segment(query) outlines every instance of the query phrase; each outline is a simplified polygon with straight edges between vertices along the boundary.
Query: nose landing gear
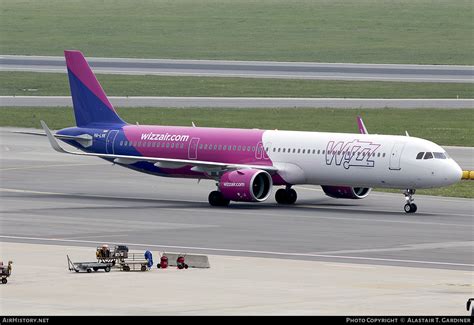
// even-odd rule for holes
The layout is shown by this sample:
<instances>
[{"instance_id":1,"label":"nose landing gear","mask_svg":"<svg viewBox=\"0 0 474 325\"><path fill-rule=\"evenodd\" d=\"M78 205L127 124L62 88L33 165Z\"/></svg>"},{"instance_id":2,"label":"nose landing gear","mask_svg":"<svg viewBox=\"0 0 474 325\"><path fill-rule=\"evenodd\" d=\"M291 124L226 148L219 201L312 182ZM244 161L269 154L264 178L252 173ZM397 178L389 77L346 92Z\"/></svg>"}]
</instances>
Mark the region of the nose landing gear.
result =
<instances>
[{"instance_id":1,"label":"nose landing gear","mask_svg":"<svg viewBox=\"0 0 474 325\"><path fill-rule=\"evenodd\" d=\"M404 211L407 213L415 213L417 210L417 206L414 202L413 204L414 199L413 196L415 194L416 190L414 189L406 189L403 193L405 196L406 203L404 207Z\"/></svg>"}]
</instances>

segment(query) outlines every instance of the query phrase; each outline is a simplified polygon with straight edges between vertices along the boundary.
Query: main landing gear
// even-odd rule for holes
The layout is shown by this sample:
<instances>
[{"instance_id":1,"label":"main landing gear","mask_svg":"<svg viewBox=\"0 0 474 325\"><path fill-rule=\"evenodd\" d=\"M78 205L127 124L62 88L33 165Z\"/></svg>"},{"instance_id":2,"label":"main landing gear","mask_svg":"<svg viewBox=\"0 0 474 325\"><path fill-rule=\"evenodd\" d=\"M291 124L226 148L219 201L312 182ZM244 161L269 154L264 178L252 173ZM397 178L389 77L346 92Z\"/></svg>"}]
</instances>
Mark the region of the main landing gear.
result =
<instances>
[{"instance_id":1,"label":"main landing gear","mask_svg":"<svg viewBox=\"0 0 474 325\"><path fill-rule=\"evenodd\" d=\"M293 204L296 202L297 198L297 194L295 190L290 188L292 186L288 186L284 189L279 189L275 194L275 200L280 204Z\"/></svg>"},{"instance_id":2,"label":"main landing gear","mask_svg":"<svg viewBox=\"0 0 474 325\"><path fill-rule=\"evenodd\" d=\"M403 193L405 196L406 203L404 207L404 211L407 213L415 213L417 210L417 206L414 202L413 204L414 199L413 196L415 194L416 190L414 189L406 189Z\"/></svg>"},{"instance_id":3,"label":"main landing gear","mask_svg":"<svg viewBox=\"0 0 474 325\"><path fill-rule=\"evenodd\" d=\"M218 191L212 191L209 195L208 199L211 206L227 206L230 204L230 200L227 199L223 197L222 193Z\"/></svg>"}]
</instances>

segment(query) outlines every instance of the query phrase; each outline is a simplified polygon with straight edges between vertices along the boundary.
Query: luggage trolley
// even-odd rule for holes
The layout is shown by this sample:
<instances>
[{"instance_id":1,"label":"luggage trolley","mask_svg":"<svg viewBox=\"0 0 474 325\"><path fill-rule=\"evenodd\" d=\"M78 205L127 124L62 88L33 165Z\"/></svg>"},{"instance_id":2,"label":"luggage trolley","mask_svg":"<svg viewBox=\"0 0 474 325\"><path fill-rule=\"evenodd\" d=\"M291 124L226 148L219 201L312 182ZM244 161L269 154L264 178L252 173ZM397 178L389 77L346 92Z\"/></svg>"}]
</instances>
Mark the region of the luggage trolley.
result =
<instances>
[{"instance_id":1,"label":"luggage trolley","mask_svg":"<svg viewBox=\"0 0 474 325\"><path fill-rule=\"evenodd\" d=\"M106 262L80 262L76 263L72 262L68 255L67 254L68 266L69 271L73 271L78 272L83 271L83 272L91 273L93 269L96 273L99 269L103 269L106 272L110 272L112 265L113 267L112 263Z\"/></svg>"}]
</instances>

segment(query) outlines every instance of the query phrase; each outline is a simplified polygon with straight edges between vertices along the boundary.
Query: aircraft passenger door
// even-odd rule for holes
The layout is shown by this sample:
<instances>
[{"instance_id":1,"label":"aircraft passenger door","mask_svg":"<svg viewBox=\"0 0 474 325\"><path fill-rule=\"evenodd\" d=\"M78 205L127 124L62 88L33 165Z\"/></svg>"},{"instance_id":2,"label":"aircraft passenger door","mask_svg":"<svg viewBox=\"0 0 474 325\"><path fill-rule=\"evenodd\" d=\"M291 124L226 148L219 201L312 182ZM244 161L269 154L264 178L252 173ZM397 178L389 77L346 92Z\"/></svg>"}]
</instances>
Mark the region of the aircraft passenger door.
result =
<instances>
[{"instance_id":1,"label":"aircraft passenger door","mask_svg":"<svg viewBox=\"0 0 474 325\"><path fill-rule=\"evenodd\" d=\"M389 168L391 170L400 170L401 168L400 164L401 156L402 153L405 145L405 143L403 143L397 142L399 143L395 143L393 147L390 155Z\"/></svg>"},{"instance_id":2,"label":"aircraft passenger door","mask_svg":"<svg viewBox=\"0 0 474 325\"><path fill-rule=\"evenodd\" d=\"M115 138L116 138L119 131L117 130L111 130L110 132L109 130L106 140L106 153L109 154L114 154L114 144Z\"/></svg>"},{"instance_id":3,"label":"aircraft passenger door","mask_svg":"<svg viewBox=\"0 0 474 325\"><path fill-rule=\"evenodd\" d=\"M256 147L255 156L255 157L257 160L261 160L262 159L264 150L262 142L259 142Z\"/></svg>"},{"instance_id":4,"label":"aircraft passenger door","mask_svg":"<svg viewBox=\"0 0 474 325\"><path fill-rule=\"evenodd\" d=\"M200 138L192 138L189 145L188 154L188 158L191 159L197 159L197 153L198 145Z\"/></svg>"}]
</instances>

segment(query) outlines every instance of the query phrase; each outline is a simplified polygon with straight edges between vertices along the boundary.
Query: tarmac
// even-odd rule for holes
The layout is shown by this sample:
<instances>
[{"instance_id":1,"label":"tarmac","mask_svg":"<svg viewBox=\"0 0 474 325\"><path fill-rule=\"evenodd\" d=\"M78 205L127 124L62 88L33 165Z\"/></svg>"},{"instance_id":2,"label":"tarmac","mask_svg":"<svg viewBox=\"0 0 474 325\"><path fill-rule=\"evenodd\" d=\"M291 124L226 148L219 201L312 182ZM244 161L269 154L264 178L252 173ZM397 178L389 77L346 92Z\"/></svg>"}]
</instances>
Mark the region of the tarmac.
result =
<instances>
[{"instance_id":1,"label":"tarmac","mask_svg":"<svg viewBox=\"0 0 474 325\"><path fill-rule=\"evenodd\" d=\"M157 59L111 58L102 58L86 57L95 73L141 75L197 76L261 78L341 80L416 82L453 82L470 83L474 82L474 67L470 66L450 65L421 65L399 64L372 64L338 63L286 62L258 61L201 60ZM46 56L0 55L0 71L66 72L65 57Z\"/></svg>"},{"instance_id":2,"label":"tarmac","mask_svg":"<svg viewBox=\"0 0 474 325\"><path fill-rule=\"evenodd\" d=\"M468 297L472 297L473 289L472 273L464 271L307 261L289 260L235 256L209 256L211 268L179 270L175 267L164 269L153 268L145 272L123 272L113 268L111 272L74 273L67 270L66 253L75 260L90 261L96 255L93 248L1 242L1 257L14 260L13 271L8 283L0 288L0 314L5 315L157 315L354 315L457 315L468 316L465 306Z\"/></svg>"},{"instance_id":3,"label":"tarmac","mask_svg":"<svg viewBox=\"0 0 474 325\"><path fill-rule=\"evenodd\" d=\"M13 272L8 284L1 287L0 313L10 315L85 314L237 314L398 315L402 314L425 315L465 315L465 301L474 295L474 200L414 195L419 211L411 216L403 212L403 195L373 192L365 200L337 200L326 197L317 186L297 186L299 200L295 206L281 207L271 198L262 204L236 203L227 208L211 208L207 202L207 194L215 188L213 182L163 178L142 174L97 159L60 154L53 151L45 137L11 133L15 129L0 128L0 248L2 261L14 260ZM67 271L66 254L76 261L93 260L96 245L105 244L125 244L135 251L151 250L158 261L158 251L209 255L210 269L167 270L161 273L156 269L143 273L102 272L82 275ZM448 148L449 154L464 156L465 163L472 165L472 148Z\"/></svg>"}]
</instances>

